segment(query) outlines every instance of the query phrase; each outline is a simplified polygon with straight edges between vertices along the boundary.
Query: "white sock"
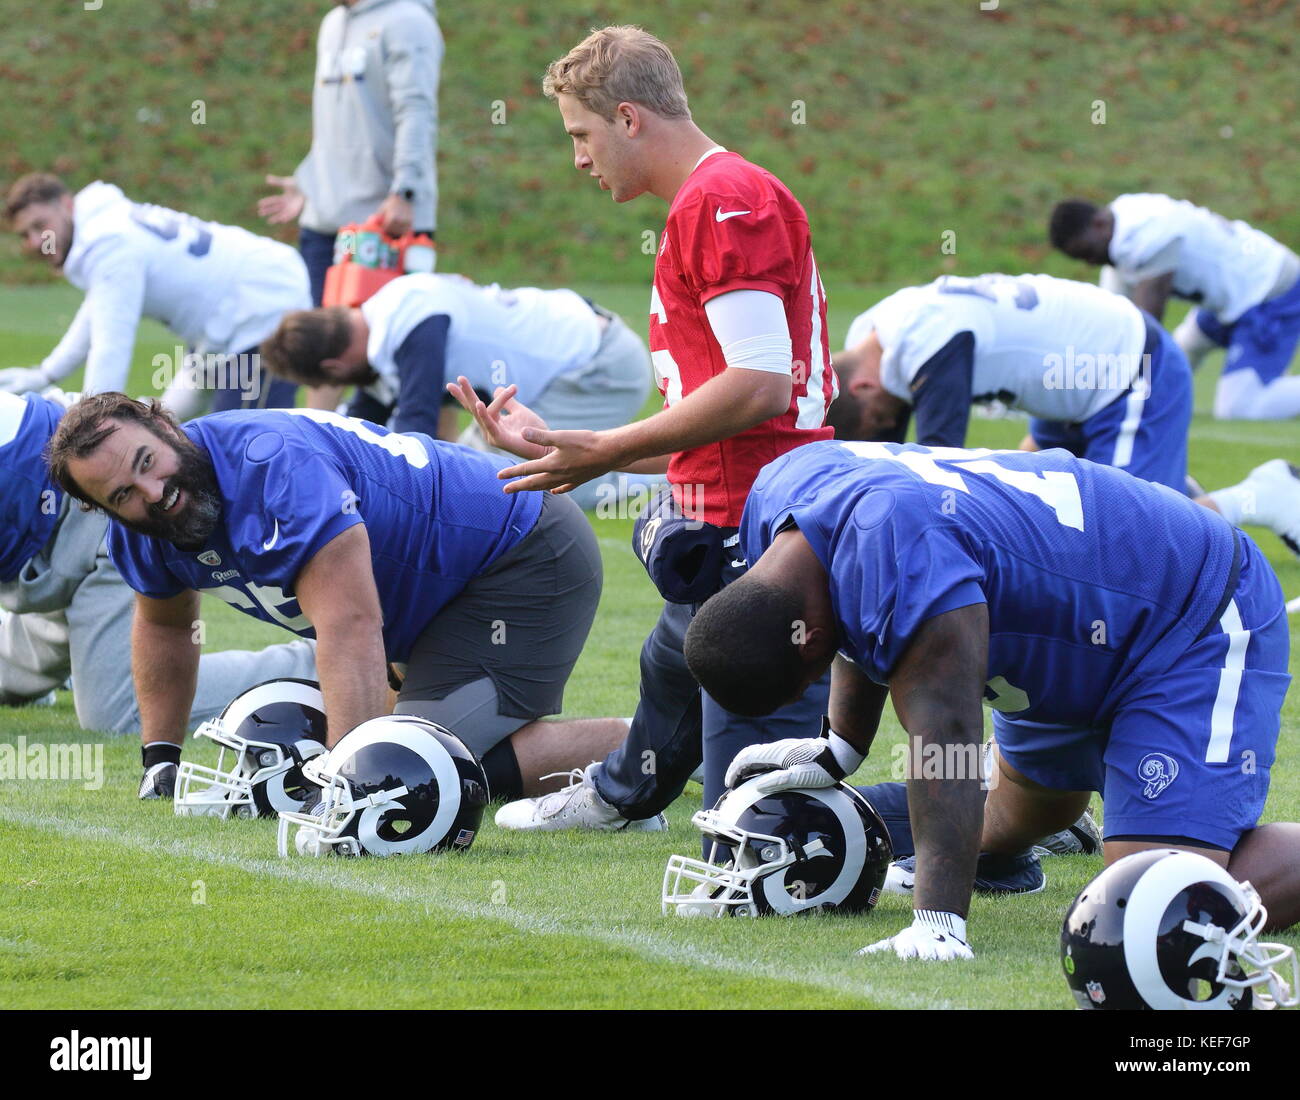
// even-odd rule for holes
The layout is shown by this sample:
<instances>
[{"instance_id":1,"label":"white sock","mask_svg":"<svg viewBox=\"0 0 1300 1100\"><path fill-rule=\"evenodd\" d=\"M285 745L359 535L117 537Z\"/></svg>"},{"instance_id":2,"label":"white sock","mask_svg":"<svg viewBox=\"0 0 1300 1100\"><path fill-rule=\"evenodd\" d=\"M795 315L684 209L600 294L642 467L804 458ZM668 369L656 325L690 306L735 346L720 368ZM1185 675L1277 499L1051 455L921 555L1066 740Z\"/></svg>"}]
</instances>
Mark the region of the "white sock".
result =
<instances>
[{"instance_id":1,"label":"white sock","mask_svg":"<svg viewBox=\"0 0 1300 1100\"><path fill-rule=\"evenodd\" d=\"M1225 519L1234 526L1241 526L1243 514L1247 503L1254 504L1256 494L1238 485L1208 493L1208 495Z\"/></svg>"}]
</instances>

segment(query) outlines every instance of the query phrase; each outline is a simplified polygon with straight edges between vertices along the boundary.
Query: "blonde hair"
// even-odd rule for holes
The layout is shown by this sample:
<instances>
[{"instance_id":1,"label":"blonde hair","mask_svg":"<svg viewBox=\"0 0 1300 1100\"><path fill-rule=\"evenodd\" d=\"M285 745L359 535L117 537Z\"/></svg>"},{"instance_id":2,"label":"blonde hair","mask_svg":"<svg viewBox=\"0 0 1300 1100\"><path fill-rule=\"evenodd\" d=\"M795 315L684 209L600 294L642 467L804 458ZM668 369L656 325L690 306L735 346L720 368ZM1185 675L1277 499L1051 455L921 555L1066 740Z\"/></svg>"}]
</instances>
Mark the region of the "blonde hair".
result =
<instances>
[{"instance_id":1,"label":"blonde hair","mask_svg":"<svg viewBox=\"0 0 1300 1100\"><path fill-rule=\"evenodd\" d=\"M613 121L619 102L634 102L667 119L691 119L680 70L669 48L658 38L636 26L620 25L596 30L564 56L549 65L542 86L545 96L553 99L562 94L571 95L584 107L608 121Z\"/></svg>"}]
</instances>

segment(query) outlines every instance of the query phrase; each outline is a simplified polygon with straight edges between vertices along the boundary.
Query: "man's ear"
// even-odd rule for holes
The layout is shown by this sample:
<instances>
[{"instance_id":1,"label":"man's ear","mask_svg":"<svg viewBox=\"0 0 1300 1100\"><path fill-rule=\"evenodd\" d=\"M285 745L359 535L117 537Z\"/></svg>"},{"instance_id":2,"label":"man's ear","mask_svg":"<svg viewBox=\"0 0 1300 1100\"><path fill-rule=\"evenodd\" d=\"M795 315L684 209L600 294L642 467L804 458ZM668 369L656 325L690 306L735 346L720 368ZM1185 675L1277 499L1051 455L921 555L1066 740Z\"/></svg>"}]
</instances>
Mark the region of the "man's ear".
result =
<instances>
[{"instance_id":1,"label":"man's ear","mask_svg":"<svg viewBox=\"0 0 1300 1100\"><path fill-rule=\"evenodd\" d=\"M643 121L639 105L629 102L621 102L616 109L615 118L616 124L623 128L629 137L636 137L642 127Z\"/></svg>"},{"instance_id":2,"label":"man's ear","mask_svg":"<svg viewBox=\"0 0 1300 1100\"><path fill-rule=\"evenodd\" d=\"M857 369L851 374L846 389L856 397L862 397L868 395L879 387L874 383L868 372L862 369Z\"/></svg>"},{"instance_id":3,"label":"man's ear","mask_svg":"<svg viewBox=\"0 0 1300 1100\"><path fill-rule=\"evenodd\" d=\"M834 631L825 625L805 624L803 631L803 640L798 645L801 659L808 664L815 664L823 662L833 655L837 648Z\"/></svg>"}]
</instances>

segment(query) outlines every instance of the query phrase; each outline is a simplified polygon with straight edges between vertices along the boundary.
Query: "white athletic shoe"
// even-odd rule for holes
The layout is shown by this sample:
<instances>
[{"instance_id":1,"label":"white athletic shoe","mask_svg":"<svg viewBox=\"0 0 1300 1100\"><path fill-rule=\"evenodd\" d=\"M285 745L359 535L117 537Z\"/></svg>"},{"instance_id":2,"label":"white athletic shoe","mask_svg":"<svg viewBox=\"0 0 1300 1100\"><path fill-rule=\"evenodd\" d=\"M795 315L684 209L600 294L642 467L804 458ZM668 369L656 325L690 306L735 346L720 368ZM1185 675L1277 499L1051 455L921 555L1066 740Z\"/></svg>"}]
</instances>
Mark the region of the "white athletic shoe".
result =
<instances>
[{"instance_id":1,"label":"white athletic shoe","mask_svg":"<svg viewBox=\"0 0 1300 1100\"><path fill-rule=\"evenodd\" d=\"M594 764L585 770L575 769L568 773L572 783L561 790L534 798L521 799L504 805L496 814L495 821L499 827L518 830L538 830L549 831L578 828L612 831L662 831L667 829L666 819L660 814L641 820L629 820L602 799L589 778Z\"/></svg>"},{"instance_id":2,"label":"white athletic shoe","mask_svg":"<svg viewBox=\"0 0 1300 1100\"><path fill-rule=\"evenodd\" d=\"M1279 457L1253 469L1242 483L1242 488L1253 492L1255 496L1255 516L1243 514L1243 523L1257 522L1270 527L1294 554L1300 557L1300 469Z\"/></svg>"}]
</instances>

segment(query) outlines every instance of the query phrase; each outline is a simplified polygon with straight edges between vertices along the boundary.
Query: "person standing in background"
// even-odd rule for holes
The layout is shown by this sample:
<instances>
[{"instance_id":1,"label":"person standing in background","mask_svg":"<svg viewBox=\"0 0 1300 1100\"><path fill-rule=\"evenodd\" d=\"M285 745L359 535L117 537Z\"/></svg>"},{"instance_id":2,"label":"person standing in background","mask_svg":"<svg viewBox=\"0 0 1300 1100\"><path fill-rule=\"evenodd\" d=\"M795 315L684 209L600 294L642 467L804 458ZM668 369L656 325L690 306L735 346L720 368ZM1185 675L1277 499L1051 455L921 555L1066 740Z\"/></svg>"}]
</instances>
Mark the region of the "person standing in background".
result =
<instances>
[{"instance_id":1,"label":"person standing in background","mask_svg":"<svg viewBox=\"0 0 1300 1100\"><path fill-rule=\"evenodd\" d=\"M267 176L267 182L282 192L260 199L257 212L273 225L299 220L299 246L310 273L313 303L321 305L326 270L332 263L336 235L341 227L377 216L386 235L398 237L412 230L435 236L437 189L436 170L437 94L444 44L436 19L435 0L345 0L324 16L318 37L310 151L291 177Z\"/></svg>"}]
</instances>

